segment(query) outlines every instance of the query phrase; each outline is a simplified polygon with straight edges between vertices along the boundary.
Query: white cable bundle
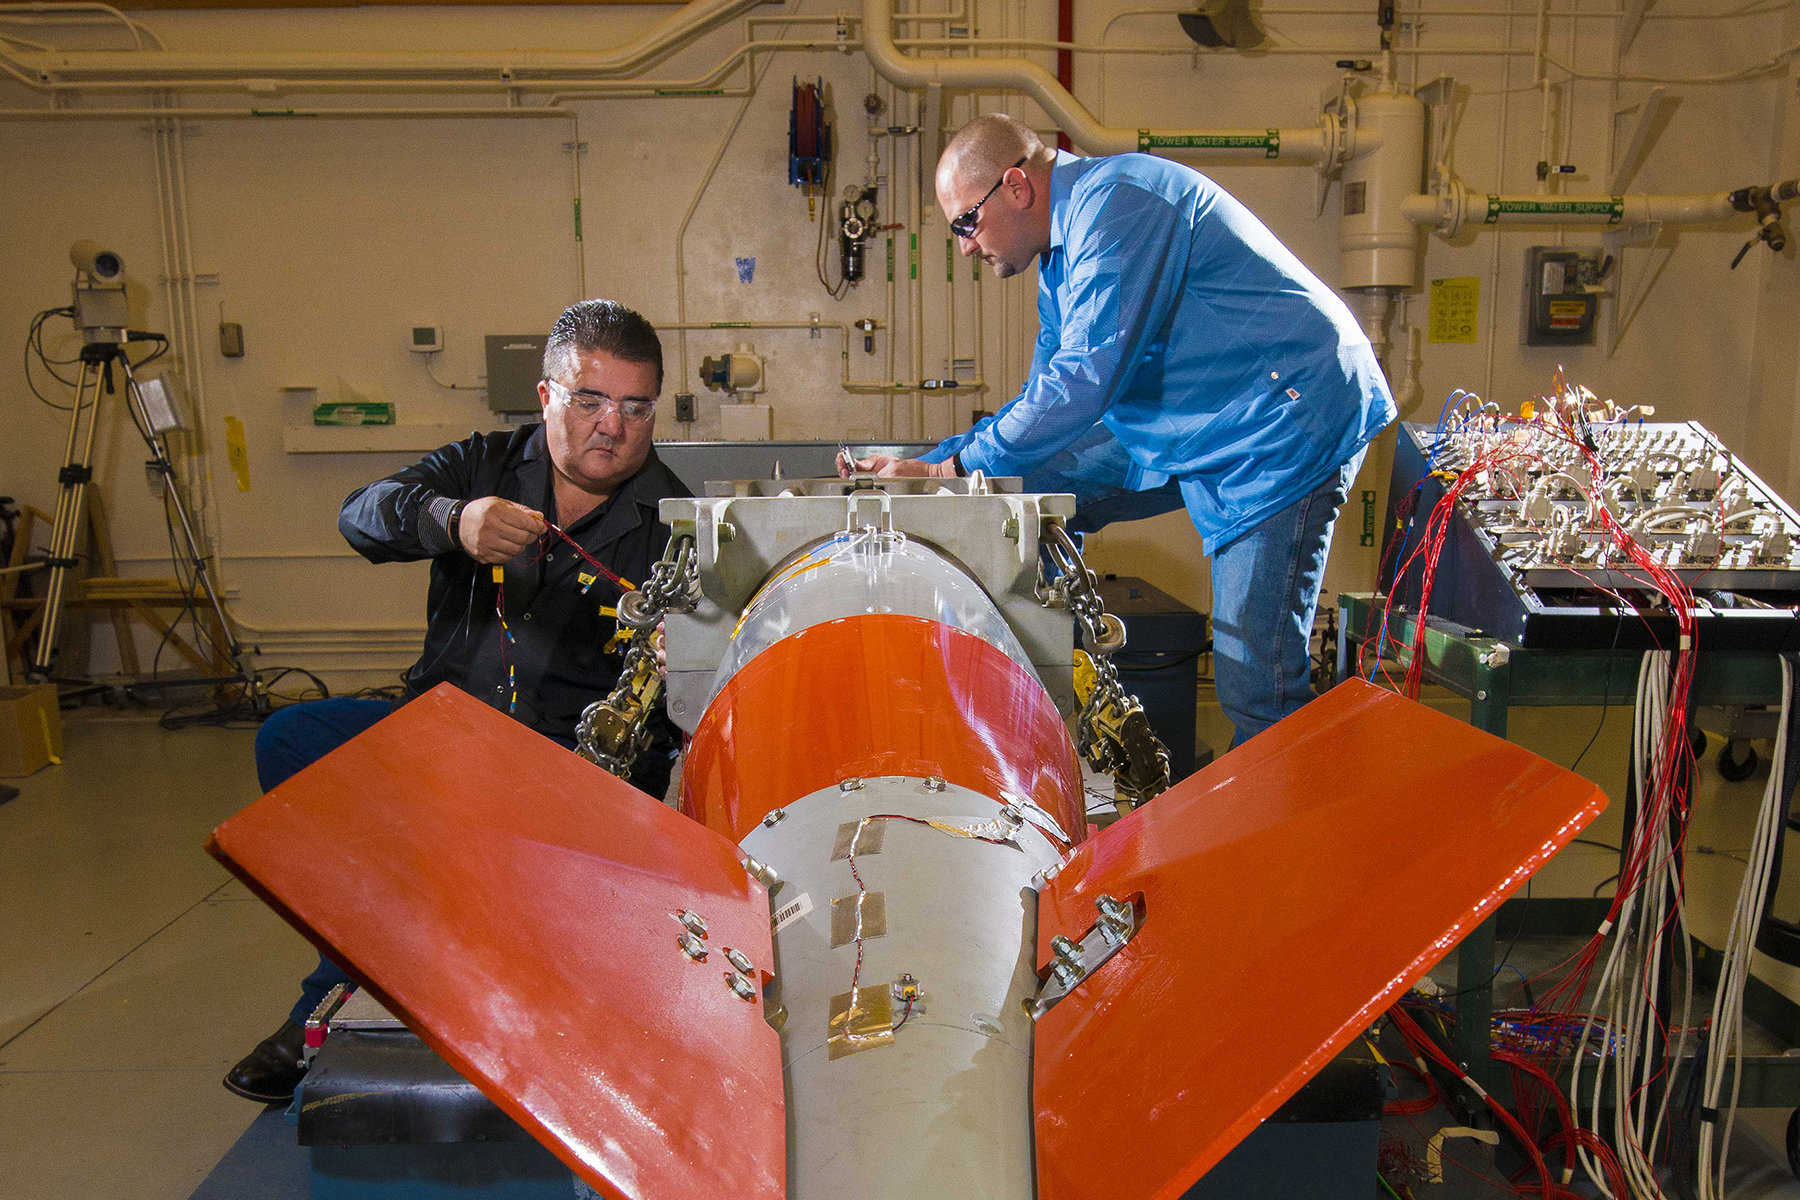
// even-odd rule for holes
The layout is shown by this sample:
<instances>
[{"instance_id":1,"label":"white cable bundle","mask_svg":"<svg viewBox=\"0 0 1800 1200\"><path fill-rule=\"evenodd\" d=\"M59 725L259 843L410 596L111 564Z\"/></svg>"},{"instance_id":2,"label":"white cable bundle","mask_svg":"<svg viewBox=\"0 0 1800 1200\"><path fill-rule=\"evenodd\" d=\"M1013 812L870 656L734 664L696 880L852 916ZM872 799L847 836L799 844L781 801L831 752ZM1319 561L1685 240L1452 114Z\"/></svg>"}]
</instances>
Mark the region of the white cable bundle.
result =
<instances>
[{"instance_id":1,"label":"white cable bundle","mask_svg":"<svg viewBox=\"0 0 1800 1200\"><path fill-rule=\"evenodd\" d=\"M1656 651L1643 656L1633 723L1633 759L1640 799L1636 837L1651 844L1642 879L1623 898L1611 941L1572 1060L1569 1089L1570 1103L1579 1109L1583 1057L1598 1014L1609 1037L1595 1070L1588 1128L1599 1130L1602 1095L1609 1062L1614 1073L1614 1143L1632 1195L1639 1200L1666 1200L1650 1157L1667 1115L1671 1089L1664 1087L1654 1114L1649 1113L1648 1087L1632 1095L1632 1080L1651 1057L1657 1036L1656 993L1671 902L1679 943L1688 958L1679 1039L1668 1062L1678 1062L1685 1048L1691 1010L1691 945L1687 937L1679 867L1670 835L1669 814L1651 804L1654 797L1667 794L1671 781L1658 778L1669 721L1670 653ZM1596 1159L1584 1150L1579 1156L1586 1174L1603 1195L1616 1200Z\"/></svg>"},{"instance_id":2,"label":"white cable bundle","mask_svg":"<svg viewBox=\"0 0 1800 1200\"><path fill-rule=\"evenodd\" d=\"M1744 991L1751 965L1757 933L1773 879L1776 849L1785 833L1785 774L1789 715L1793 686L1791 662L1783 655L1783 704L1774 754L1751 849L1723 953L1718 984L1711 1013L1711 1041L1703 1087L1697 1170L1700 1200L1724 1200L1727 1152L1738 1103L1742 1067ZM1724 1121L1721 1131L1716 1120L1728 1065L1731 1077L1729 1101L1722 1107Z\"/></svg>"}]
</instances>

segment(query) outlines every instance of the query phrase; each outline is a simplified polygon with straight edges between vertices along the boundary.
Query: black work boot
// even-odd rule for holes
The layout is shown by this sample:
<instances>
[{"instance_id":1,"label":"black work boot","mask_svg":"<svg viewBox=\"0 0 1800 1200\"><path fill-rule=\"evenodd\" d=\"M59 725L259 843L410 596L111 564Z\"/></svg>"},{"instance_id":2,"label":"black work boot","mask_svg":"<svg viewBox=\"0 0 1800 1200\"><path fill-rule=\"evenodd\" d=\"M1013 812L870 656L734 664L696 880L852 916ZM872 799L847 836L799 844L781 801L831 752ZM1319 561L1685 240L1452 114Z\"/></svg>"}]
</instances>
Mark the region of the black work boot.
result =
<instances>
[{"instance_id":1,"label":"black work boot","mask_svg":"<svg viewBox=\"0 0 1800 1200\"><path fill-rule=\"evenodd\" d=\"M263 1103L287 1103L307 1069L303 1056L305 1039L304 1028L289 1019L232 1068L223 1079L223 1086L234 1094Z\"/></svg>"}]
</instances>

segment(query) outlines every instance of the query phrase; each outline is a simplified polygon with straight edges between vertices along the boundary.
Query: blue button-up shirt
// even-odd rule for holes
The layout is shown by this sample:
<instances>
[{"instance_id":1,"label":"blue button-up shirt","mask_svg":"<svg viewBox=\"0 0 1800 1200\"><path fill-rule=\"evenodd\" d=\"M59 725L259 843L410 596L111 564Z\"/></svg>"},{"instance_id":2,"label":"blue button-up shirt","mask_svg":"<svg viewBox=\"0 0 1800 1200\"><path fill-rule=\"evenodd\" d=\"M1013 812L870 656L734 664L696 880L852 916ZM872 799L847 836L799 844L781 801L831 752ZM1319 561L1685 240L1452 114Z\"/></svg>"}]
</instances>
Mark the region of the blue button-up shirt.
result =
<instances>
[{"instance_id":1,"label":"blue button-up shirt","mask_svg":"<svg viewBox=\"0 0 1800 1200\"><path fill-rule=\"evenodd\" d=\"M965 434L949 439L926 457L939 461L957 452L965 469L1024 476L1045 465L1066 466L1071 448L1092 447L1096 423L1105 425L1130 458L1113 485L1141 491L1177 480L1186 507L1209 549L1216 550L1317 487L1397 415L1371 345L1345 304L1237 200L1208 178L1185 166L1142 153L1086 159L1059 152L1050 177L1051 248L1040 259L1039 332L1031 374L1020 394Z\"/></svg>"}]
</instances>

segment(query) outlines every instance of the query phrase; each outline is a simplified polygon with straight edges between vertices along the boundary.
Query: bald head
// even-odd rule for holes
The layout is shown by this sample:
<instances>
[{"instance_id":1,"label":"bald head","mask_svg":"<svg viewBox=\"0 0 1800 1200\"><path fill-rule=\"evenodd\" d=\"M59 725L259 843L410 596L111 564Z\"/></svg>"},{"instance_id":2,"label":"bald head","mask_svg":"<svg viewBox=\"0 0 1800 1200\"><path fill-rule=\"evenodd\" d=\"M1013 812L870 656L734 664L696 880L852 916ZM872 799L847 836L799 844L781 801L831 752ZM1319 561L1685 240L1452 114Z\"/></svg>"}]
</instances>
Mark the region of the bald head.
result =
<instances>
[{"instance_id":1,"label":"bald head","mask_svg":"<svg viewBox=\"0 0 1800 1200\"><path fill-rule=\"evenodd\" d=\"M946 146L936 170L940 188L946 183L980 179L983 187L1022 159L1026 159L1028 167L1046 168L1054 159L1056 153L1042 141L1035 132L1021 121L1003 114L990 114L976 118L957 132Z\"/></svg>"}]
</instances>

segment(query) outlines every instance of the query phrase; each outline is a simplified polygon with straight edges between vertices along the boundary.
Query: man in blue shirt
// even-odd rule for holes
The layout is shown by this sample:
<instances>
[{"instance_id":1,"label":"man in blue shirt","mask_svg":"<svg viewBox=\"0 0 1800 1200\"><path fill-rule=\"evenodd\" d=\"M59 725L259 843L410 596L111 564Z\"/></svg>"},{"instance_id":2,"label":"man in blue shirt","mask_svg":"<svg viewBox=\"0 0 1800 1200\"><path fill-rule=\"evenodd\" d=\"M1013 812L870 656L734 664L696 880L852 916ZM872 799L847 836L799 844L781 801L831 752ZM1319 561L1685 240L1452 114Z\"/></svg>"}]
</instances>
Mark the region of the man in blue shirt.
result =
<instances>
[{"instance_id":1,"label":"man in blue shirt","mask_svg":"<svg viewBox=\"0 0 1800 1200\"><path fill-rule=\"evenodd\" d=\"M1212 557L1214 673L1220 701L1241 742L1310 700L1310 639L1332 528L1369 441L1397 415L1371 346L1345 304L1241 204L1212 181L1180 164L1140 153L1087 159L1053 151L1020 121L997 113L970 122L947 145L936 173L937 198L965 255L977 255L1004 279L1038 261L1040 330L1030 376L1020 394L991 416L917 460L869 459L858 467L896 475L1023 475L1032 491L1072 491L1080 500L1077 531L1185 507Z\"/></svg>"}]
</instances>

